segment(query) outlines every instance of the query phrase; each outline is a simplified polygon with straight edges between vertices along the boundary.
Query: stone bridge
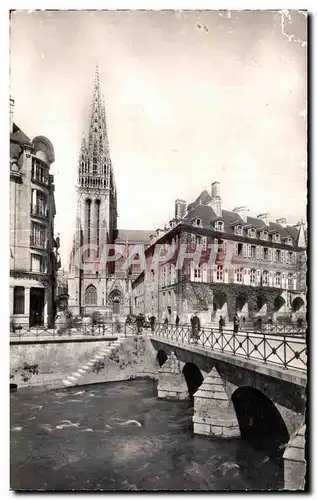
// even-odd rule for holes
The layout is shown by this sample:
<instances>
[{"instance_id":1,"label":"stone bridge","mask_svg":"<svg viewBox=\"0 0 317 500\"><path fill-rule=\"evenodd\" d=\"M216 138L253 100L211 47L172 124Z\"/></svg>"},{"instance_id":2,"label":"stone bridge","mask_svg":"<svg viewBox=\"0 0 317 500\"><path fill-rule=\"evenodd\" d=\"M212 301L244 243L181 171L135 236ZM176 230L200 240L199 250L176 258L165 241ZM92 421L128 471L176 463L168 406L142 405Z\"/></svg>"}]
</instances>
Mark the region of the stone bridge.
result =
<instances>
[{"instance_id":1,"label":"stone bridge","mask_svg":"<svg viewBox=\"0 0 317 500\"><path fill-rule=\"evenodd\" d=\"M262 361L248 359L223 352L217 352L198 345L183 343L172 338L164 338L154 334L149 337L153 346L157 352L157 359L160 365L158 380L158 397L169 399L191 399L194 405L193 424L194 433L211 437L224 438L240 437L246 439L256 438L265 442L272 439L283 456L285 489L303 489L306 469L305 454L305 415L307 375L304 371L266 364Z\"/></svg>"}]
</instances>

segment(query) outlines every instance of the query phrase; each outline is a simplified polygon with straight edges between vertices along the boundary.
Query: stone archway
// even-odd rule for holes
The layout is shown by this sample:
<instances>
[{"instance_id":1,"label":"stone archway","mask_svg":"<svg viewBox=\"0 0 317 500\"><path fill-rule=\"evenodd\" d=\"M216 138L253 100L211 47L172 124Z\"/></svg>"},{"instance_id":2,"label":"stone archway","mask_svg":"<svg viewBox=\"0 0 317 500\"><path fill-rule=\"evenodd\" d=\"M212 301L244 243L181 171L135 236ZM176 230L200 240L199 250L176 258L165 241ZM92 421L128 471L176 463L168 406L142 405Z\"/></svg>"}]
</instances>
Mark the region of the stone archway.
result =
<instances>
[{"instance_id":1,"label":"stone archway","mask_svg":"<svg viewBox=\"0 0 317 500\"><path fill-rule=\"evenodd\" d=\"M303 299L301 297L297 296L298 297L295 297L291 304L292 310L292 312L298 312L303 308L305 304Z\"/></svg>"},{"instance_id":2,"label":"stone archway","mask_svg":"<svg viewBox=\"0 0 317 500\"><path fill-rule=\"evenodd\" d=\"M284 305L285 303L285 299L280 295L274 299L273 308L274 312L278 312Z\"/></svg>"},{"instance_id":3,"label":"stone archway","mask_svg":"<svg viewBox=\"0 0 317 500\"><path fill-rule=\"evenodd\" d=\"M235 308L236 313L240 314L243 316L248 316L248 308L247 295L243 294L236 295Z\"/></svg>"},{"instance_id":4,"label":"stone archway","mask_svg":"<svg viewBox=\"0 0 317 500\"><path fill-rule=\"evenodd\" d=\"M256 300L256 314L261 316L262 315L266 315L267 311L267 304L264 296L262 295L257 295Z\"/></svg>"},{"instance_id":5,"label":"stone archway","mask_svg":"<svg viewBox=\"0 0 317 500\"><path fill-rule=\"evenodd\" d=\"M121 291L117 289L114 289L110 294L108 298L108 305L110 306L112 310L113 316L122 316L124 313L124 299L123 295Z\"/></svg>"},{"instance_id":6,"label":"stone archway","mask_svg":"<svg viewBox=\"0 0 317 500\"><path fill-rule=\"evenodd\" d=\"M212 314L215 319L217 319L222 315L225 319L228 315L228 310L227 297L225 293L221 291L214 292L213 301L213 314Z\"/></svg>"}]
</instances>

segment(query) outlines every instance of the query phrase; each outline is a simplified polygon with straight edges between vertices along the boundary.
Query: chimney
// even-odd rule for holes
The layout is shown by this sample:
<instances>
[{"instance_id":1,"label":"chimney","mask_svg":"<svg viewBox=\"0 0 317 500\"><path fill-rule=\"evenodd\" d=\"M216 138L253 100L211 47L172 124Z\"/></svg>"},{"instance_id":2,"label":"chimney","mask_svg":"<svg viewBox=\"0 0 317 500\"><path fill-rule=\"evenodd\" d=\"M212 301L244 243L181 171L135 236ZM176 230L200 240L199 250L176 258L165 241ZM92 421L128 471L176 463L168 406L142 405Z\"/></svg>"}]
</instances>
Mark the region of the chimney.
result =
<instances>
[{"instance_id":1,"label":"chimney","mask_svg":"<svg viewBox=\"0 0 317 500\"><path fill-rule=\"evenodd\" d=\"M260 214L256 217L261 220L266 224L264 225L267 225L269 224L269 213L262 213L264 214Z\"/></svg>"},{"instance_id":2,"label":"chimney","mask_svg":"<svg viewBox=\"0 0 317 500\"><path fill-rule=\"evenodd\" d=\"M183 219L186 213L187 207L187 202L183 200L179 199L178 198L175 202L175 219L178 220Z\"/></svg>"},{"instance_id":3,"label":"chimney","mask_svg":"<svg viewBox=\"0 0 317 500\"><path fill-rule=\"evenodd\" d=\"M244 222L247 222L247 212L249 212L249 209L247 207L243 206L239 207L237 207L233 209L233 212L235 212L241 217Z\"/></svg>"},{"instance_id":4,"label":"chimney","mask_svg":"<svg viewBox=\"0 0 317 500\"><path fill-rule=\"evenodd\" d=\"M156 229L156 234L158 239L159 238L164 235L164 230L160 229Z\"/></svg>"},{"instance_id":5,"label":"chimney","mask_svg":"<svg viewBox=\"0 0 317 500\"><path fill-rule=\"evenodd\" d=\"M211 185L211 197L214 198L220 197L220 183L218 182L213 182Z\"/></svg>"},{"instance_id":6,"label":"chimney","mask_svg":"<svg viewBox=\"0 0 317 500\"><path fill-rule=\"evenodd\" d=\"M276 219L276 223L281 225L284 229L285 228L287 224L287 219L285 217L281 217L283 218Z\"/></svg>"},{"instance_id":7,"label":"chimney","mask_svg":"<svg viewBox=\"0 0 317 500\"><path fill-rule=\"evenodd\" d=\"M14 132L13 131L13 127L14 113L14 100L10 98L10 111L9 109L10 113L10 133Z\"/></svg>"},{"instance_id":8,"label":"chimney","mask_svg":"<svg viewBox=\"0 0 317 500\"><path fill-rule=\"evenodd\" d=\"M221 205L220 188L220 183L218 182L213 182L211 185L211 198L210 205L214 211L217 217L220 217L222 213Z\"/></svg>"}]
</instances>

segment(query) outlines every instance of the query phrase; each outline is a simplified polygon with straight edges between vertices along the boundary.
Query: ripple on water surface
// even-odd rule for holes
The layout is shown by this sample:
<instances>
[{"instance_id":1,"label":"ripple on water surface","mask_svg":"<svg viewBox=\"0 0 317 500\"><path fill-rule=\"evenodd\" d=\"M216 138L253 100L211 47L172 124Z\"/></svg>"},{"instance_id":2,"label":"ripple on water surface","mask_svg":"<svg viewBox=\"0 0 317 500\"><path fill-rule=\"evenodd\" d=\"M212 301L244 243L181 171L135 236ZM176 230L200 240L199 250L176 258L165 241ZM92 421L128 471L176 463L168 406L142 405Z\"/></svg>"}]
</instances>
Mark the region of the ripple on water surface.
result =
<instances>
[{"instance_id":1,"label":"ripple on water surface","mask_svg":"<svg viewBox=\"0 0 317 500\"><path fill-rule=\"evenodd\" d=\"M188 402L156 400L156 382L148 380L138 380L35 393L30 391L11 394L11 489L78 490L238 490L250 489L257 490L282 489L283 477L281 468L262 450L252 447L249 442L240 440L213 440L193 435L191 422L192 412Z\"/></svg>"}]
</instances>

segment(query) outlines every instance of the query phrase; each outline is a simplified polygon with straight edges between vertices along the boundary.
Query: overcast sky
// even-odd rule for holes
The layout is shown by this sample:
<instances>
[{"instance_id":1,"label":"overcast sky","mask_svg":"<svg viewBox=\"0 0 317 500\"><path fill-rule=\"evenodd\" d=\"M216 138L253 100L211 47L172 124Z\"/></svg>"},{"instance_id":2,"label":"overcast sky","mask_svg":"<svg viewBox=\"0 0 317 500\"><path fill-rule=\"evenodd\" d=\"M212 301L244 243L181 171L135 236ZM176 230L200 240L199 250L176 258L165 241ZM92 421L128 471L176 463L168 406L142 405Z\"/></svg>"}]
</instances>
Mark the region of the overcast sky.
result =
<instances>
[{"instance_id":1,"label":"overcast sky","mask_svg":"<svg viewBox=\"0 0 317 500\"><path fill-rule=\"evenodd\" d=\"M15 122L30 137L45 135L53 142L56 158L51 170L55 177L55 193L57 212L54 229L61 234L62 265L67 268L76 214L76 185L79 150L83 131L87 134L96 63L98 59L102 92L105 96L109 139L118 192L119 228L154 229L171 220L174 214L174 200L179 197L191 202L214 181L219 181L224 209L230 210L239 205L247 205L252 216L269 211L273 220L284 215L293 224L306 215L306 18L298 12L291 12L290 17L274 11L213 11L193 12L115 11L93 12L78 11L22 12L13 12L11 24L11 94L15 102Z\"/></svg>"}]
</instances>

